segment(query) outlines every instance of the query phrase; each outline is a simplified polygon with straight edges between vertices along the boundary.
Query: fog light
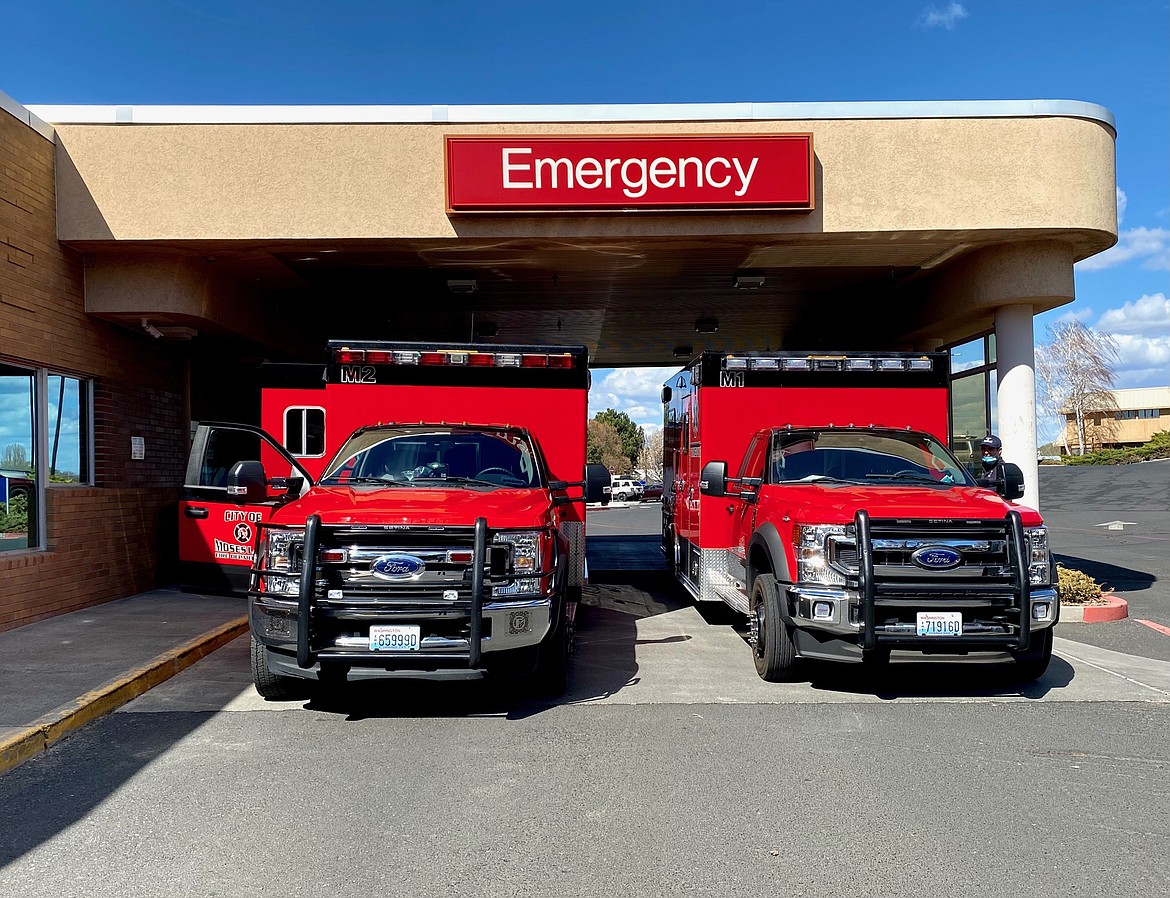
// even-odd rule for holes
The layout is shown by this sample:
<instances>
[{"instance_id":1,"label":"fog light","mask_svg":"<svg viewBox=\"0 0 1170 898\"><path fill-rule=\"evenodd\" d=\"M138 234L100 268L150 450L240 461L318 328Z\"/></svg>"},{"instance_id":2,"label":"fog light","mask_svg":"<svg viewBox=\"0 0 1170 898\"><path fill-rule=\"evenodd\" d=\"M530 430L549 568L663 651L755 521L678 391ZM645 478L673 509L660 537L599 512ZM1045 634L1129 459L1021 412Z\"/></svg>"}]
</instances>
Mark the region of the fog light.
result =
<instances>
[{"instance_id":1,"label":"fog light","mask_svg":"<svg viewBox=\"0 0 1170 898\"><path fill-rule=\"evenodd\" d=\"M813 618L819 620L826 620L832 618L832 605L828 602L823 602L819 601L814 603L813 608Z\"/></svg>"},{"instance_id":2,"label":"fog light","mask_svg":"<svg viewBox=\"0 0 1170 898\"><path fill-rule=\"evenodd\" d=\"M1032 615L1034 620L1043 620L1047 618L1049 613L1049 602L1040 602L1033 604Z\"/></svg>"}]
</instances>

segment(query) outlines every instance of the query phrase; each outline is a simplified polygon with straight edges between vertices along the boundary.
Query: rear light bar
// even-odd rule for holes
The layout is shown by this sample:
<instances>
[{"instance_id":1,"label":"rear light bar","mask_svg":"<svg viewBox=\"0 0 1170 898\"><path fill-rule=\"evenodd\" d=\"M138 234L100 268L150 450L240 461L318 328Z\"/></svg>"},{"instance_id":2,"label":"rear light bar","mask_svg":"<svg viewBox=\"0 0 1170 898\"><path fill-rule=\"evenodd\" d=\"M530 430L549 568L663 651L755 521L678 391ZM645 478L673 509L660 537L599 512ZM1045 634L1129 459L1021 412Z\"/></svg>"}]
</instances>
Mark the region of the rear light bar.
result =
<instances>
[{"instance_id":1,"label":"rear light bar","mask_svg":"<svg viewBox=\"0 0 1170 898\"><path fill-rule=\"evenodd\" d=\"M510 368L539 368L572 369L576 363L574 357L568 353L553 353L488 352L469 350L439 349L423 351L413 350L388 350L354 349L344 347L334 350L334 362L341 364L452 366Z\"/></svg>"},{"instance_id":2,"label":"rear light bar","mask_svg":"<svg viewBox=\"0 0 1170 898\"><path fill-rule=\"evenodd\" d=\"M814 356L792 357L749 357L728 355L723 358L723 370L792 371L933 371L933 360L928 357L909 358L904 356L896 358L873 356Z\"/></svg>"}]
</instances>

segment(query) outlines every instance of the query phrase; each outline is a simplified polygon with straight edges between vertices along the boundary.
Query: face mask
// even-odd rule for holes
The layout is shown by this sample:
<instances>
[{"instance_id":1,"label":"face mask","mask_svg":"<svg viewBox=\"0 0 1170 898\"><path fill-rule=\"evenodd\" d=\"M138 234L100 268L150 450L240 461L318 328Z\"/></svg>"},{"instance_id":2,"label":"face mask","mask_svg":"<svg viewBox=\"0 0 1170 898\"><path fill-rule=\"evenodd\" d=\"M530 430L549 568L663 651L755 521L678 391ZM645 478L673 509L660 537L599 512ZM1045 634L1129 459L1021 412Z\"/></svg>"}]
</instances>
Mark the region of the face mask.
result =
<instances>
[{"instance_id":1,"label":"face mask","mask_svg":"<svg viewBox=\"0 0 1170 898\"><path fill-rule=\"evenodd\" d=\"M994 464L997 460L995 456L987 455L982 456L982 462L985 464Z\"/></svg>"}]
</instances>

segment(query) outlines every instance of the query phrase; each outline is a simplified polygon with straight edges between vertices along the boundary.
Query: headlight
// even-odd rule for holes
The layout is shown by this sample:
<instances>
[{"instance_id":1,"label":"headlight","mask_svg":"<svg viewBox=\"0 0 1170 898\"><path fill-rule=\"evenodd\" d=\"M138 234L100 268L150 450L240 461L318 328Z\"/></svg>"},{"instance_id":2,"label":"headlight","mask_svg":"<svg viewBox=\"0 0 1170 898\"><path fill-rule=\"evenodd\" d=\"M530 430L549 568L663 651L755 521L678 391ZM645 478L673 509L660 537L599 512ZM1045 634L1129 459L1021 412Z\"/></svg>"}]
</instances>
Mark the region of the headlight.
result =
<instances>
[{"instance_id":1,"label":"headlight","mask_svg":"<svg viewBox=\"0 0 1170 898\"><path fill-rule=\"evenodd\" d=\"M537 595L543 593L541 572L551 572L553 564L552 553L553 538L551 534L540 531L513 531L495 533L495 543L506 544L511 550L507 573L516 578L509 583L496 586L492 592L497 596Z\"/></svg>"},{"instance_id":2,"label":"headlight","mask_svg":"<svg viewBox=\"0 0 1170 898\"><path fill-rule=\"evenodd\" d=\"M797 581L802 582L835 585L845 585L845 575L829 565L827 543L830 537L845 537L847 525L816 525L806 524L794 526L794 550L797 562Z\"/></svg>"},{"instance_id":3,"label":"headlight","mask_svg":"<svg viewBox=\"0 0 1170 898\"><path fill-rule=\"evenodd\" d=\"M299 575L302 566L304 531L272 528L262 528L258 550L258 554L261 568L265 571L278 572L287 576L261 576L261 591L272 594L296 595L299 590Z\"/></svg>"},{"instance_id":4,"label":"headlight","mask_svg":"<svg viewBox=\"0 0 1170 898\"><path fill-rule=\"evenodd\" d=\"M1029 583L1033 586L1046 586L1051 585L1051 560L1046 527L1025 528L1025 533L1028 550L1028 563Z\"/></svg>"}]
</instances>

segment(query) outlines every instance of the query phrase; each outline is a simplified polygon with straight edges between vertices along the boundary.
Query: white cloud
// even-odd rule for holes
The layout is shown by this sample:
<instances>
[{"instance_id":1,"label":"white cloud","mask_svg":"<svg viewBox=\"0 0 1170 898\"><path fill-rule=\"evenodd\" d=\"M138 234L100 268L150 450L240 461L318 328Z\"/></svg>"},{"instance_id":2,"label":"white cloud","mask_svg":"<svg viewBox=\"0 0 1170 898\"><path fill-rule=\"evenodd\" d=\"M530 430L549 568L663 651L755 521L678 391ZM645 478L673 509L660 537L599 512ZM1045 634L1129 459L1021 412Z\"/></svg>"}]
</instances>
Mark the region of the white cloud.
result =
<instances>
[{"instance_id":1,"label":"white cloud","mask_svg":"<svg viewBox=\"0 0 1170 898\"><path fill-rule=\"evenodd\" d=\"M1153 270L1170 270L1170 229L1137 227L1120 232L1117 245L1104 252L1077 263L1076 268L1081 271L1092 271L1105 269L1136 260L1144 260L1141 267Z\"/></svg>"},{"instance_id":2,"label":"white cloud","mask_svg":"<svg viewBox=\"0 0 1170 898\"><path fill-rule=\"evenodd\" d=\"M1128 201L1126 193L1120 187L1116 187L1117 215L1119 227L1123 222Z\"/></svg>"},{"instance_id":3,"label":"white cloud","mask_svg":"<svg viewBox=\"0 0 1170 898\"><path fill-rule=\"evenodd\" d=\"M952 2L939 9L932 5L926 8L921 15L919 21L920 26L926 28L942 27L948 30L954 30L960 20L967 18L969 14L959 2Z\"/></svg>"},{"instance_id":4,"label":"white cloud","mask_svg":"<svg viewBox=\"0 0 1170 898\"><path fill-rule=\"evenodd\" d=\"M1170 301L1164 293L1150 294L1144 295L1135 302L1126 302L1121 309L1110 309L1103 313L1096 325L1096 330L1117 335L1126 334L1143 334L1153 332L1157 335L1170 335Z\"/></svg>"},{"instance_id":5,"label":"white cloud","mask_svg":"<svg viewBox=\"0 0 1170 898\"><path fill-rule=\"evenodd\" d=\"M662 411L661 398L661 389L666 380L680 370L679 366L613 369L599 379L595 379L589 395L589 413L591 417L607 408L625 412L636 423L650 431L661 426Z\"/></svg>"},{"instance_id":6,"label":"white cloud","mask_svg":"<svg viewBox=\"0 0 1170 898\"><path fill-rule=\"evenodd\" d=\"M1140 386L1167 385L1170 381L1170 335L1150 337L1127 334L1120 334L1115 337L1118 344L1120 363L1116 369L1118 388L1127 388Z\"/></svg>"}]
</instances>

